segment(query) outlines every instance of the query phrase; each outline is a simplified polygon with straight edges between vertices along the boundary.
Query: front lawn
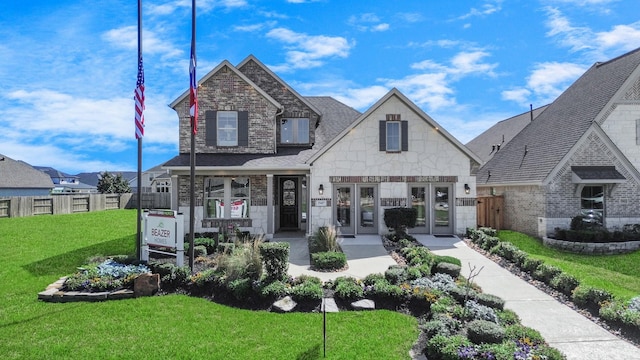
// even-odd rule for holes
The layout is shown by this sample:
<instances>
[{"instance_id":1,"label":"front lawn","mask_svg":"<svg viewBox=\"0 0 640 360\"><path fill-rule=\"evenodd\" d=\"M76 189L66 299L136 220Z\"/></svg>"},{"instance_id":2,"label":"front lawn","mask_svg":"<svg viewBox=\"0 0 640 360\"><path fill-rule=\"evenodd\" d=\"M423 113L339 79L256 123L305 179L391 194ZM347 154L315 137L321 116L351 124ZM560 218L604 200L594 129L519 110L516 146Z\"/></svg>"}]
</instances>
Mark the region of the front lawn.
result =
<instances>
[{"instance_id":1,"label":"front lawn","mask_svg":"<svg viewBox=\"0 0 640 360\"><path fill-rule=\"evenodd\" d=\"M512 243L532 257L543 260L547 264L557 266L565 272L576 277L581 284L603 289L608 291L620 300L627 301L640 294L640 278L638 272L640 261L640 251L621 255L585 255L569 253L544 246L539 240L521 233L506 230L498 231L498 237L503 241Z\"/></svg>"},{"instance_id":2,"label":"front lawn","mask_svg":"<svg viewBox=\"0 0 640 360\"><path fill-rule=\"evenodd\" d=\"M0 352L5 359L65 358L70 359L104 358L187 359L199 358L218 359L313 359L323 357L322 315L317 313L278 314L235 309L197 298L180 295L161 296L96 303L47 303L37 300L37 293L62 276L71 274L91 256L102 255L131 254L135 252L136 210L113 210L92 213L0 219L0 245L2 249L0 272ZM396 312L379 310L372 312L344 312L327 315L327 359L375 358L380 359L409 359L409 350L418 335L417 319Z\"/></svg>"}]
</instances>

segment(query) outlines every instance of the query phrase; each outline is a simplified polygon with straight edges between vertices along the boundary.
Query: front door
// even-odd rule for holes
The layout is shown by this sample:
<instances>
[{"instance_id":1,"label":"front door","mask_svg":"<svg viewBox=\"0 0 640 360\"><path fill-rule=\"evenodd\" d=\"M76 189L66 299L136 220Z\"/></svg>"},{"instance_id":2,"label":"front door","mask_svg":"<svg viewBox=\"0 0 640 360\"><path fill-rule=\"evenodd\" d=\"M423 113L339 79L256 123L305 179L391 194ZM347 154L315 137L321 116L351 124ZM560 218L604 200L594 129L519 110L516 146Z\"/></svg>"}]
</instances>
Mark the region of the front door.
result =
<instances>
[{"instance_id":1,"label":"front door","mask_svg":"<svg viewBox=\"0 0 640 360\"><path fill-rule=\"evenodd\" d=\"M335 216L336 224L339 228L339 231L343 234L355 234L355 218L354 185L338 185L334 187L335 211Z\"/></svg>"},{"instance_id":2,"label":"front door","mask_svg":"<svg viewBox=\"0 0 640 360\"><path fill-rule=\"evenodd\" d=\"M423 184L419 185L414 185L410 187L410 193L411 197L410 199L412 208L416 209L417 215L416 223L414 228L409 230L413 233L419 233L426 234L430 233L430 223L429 200L428 196L429 192L429 188L428 184Z\"/></svg>"},{"instance_id":3,"label":"front door","mask_svg":"<svg viewBox=\"0 0 640 360\"><path fill-rule=\"evenodd\" d=\"M434 198L433 207L434 205L433 212L434 219L433 226L433 234L453 234L452 213L452 195L451 190L453 188L449 185L433 185L433 194Z\"/></svg>"},{"instance_id":4,"label":"front door","mask_svg":"<svg viewBox=\"0 0 640 360\"><path fill-rule=\"evenodd\" d=\"M358 221L358 234L378 234L378 215L376 210L377 208L377 200L376 187L367 185L358 185L358 212L359 216Z\"/></svg>"},{"instance_id":5,"label":"front door","mask_svg":"<svg viewBox=\"0 0 640 360\"><path fill-rule=\"evenodd\" d=\"M280 178L280 228L284 230L291 229L298 229L298 186L299 182L298 178Z\"/></svg>"}]
</instances>

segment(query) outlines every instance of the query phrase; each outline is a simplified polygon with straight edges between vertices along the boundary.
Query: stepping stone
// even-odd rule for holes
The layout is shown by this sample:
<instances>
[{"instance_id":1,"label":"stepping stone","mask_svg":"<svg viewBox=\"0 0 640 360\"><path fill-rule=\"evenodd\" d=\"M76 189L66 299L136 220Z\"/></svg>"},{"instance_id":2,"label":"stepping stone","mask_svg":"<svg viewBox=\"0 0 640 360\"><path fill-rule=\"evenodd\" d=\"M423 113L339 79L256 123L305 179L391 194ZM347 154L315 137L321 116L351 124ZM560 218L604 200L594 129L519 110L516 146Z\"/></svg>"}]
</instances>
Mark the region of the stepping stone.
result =
<instances>
[{"instance_id":1,"label":"stepping stone","mask_svg":"<svg viewBox=\"0 0 640 360\"><path fill-rule=\"evenodd\" d=\"M297 305L297 303L289 296L284 297L284 298L277 301L273 304L273 309L278 312L282 312L284 313L292 311Z\"/></svg>"},{"instance_id":2,"label":"stepping stone","mask_svg":"<svg viewBox=\"0 0 640 360\"><path fill-rule=\"evenodd\" d=\"M368 299L364 299L351 303L351 307L355 310L374 310L375 308L375 302L372 300Z\"/></svg>"},{"instance_id":3,"label":"stepping stone","mask_svg":"<svg viewBox=\"0 0 640 360\"><path fill-rule=\"evenodd\" d=\"M323 298L322 300L321 311L323 311L329 313L335 313L339 312L339 309L334 298Z\"/></svg>"}]
</instances>

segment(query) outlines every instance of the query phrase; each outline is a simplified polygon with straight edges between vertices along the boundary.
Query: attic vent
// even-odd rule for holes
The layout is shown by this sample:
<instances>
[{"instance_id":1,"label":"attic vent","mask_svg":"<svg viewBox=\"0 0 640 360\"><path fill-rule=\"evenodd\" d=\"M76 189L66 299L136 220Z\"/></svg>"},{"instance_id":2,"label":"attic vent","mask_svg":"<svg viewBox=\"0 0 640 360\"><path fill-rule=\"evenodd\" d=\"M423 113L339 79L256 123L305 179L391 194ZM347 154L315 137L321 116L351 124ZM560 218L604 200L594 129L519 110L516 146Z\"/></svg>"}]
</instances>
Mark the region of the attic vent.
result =
<instances>
[{"instance_id":1,"label":"attic vent","mask_svg":"<svg viewBox=\"0 0 640 360\"><path fill-rule=\"evenodd\" d=\"M386 114L386 120L389 121L400 121L401 119L401 114Z\"/></svg>"},{"instance_id":2,"label":"attic vent","mask_svg":"<svg viewBox=\"0 0 640 360\"><path fill-rule=\"evenodd\" d=\"M233 93L235 89L234 88L234 84L233 77L229 75L230 76L223 76L221 79L221 88L222 92L229 93Z\"/></svg>"}]
</instances>

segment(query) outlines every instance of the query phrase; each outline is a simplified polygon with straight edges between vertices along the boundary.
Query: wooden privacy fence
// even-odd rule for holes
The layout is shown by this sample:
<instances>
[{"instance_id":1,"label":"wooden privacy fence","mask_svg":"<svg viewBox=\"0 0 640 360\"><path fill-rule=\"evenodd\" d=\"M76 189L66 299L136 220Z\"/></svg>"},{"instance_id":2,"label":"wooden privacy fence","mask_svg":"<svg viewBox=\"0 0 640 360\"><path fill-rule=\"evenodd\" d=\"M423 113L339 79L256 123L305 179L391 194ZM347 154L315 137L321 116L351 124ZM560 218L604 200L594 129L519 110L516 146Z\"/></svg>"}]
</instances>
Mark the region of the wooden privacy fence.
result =
<instances>
[{"instance_id":1,"label":"wooden privacy fence","mask_svg":"<svg viewBox=\"0 0 640 360\"><path fill-rule=\"evenodd\" d=\"M137 207L137 194L65 194L46 196L32 196L10 197L0 198L0 218L5 217L22 217L38 215L66 214L107 210L112 209L133 209ZM168 193L142 193L142 208L147 209L161 208L168 209L171 205L171 195Z\"/></svg>"},{"instance_id":2,"label":"wooden privacy fence","mask_svg":"<svg viewBox=\"0 0 640 360\"><path fill-rule=\"evenodd\" d=\"M501 230L504 223L503 219L504 213L504 200L503 196L483 196L477 198L477 223L478 227L490 227L499 230Z\"/></svg>"}]
</instances>

